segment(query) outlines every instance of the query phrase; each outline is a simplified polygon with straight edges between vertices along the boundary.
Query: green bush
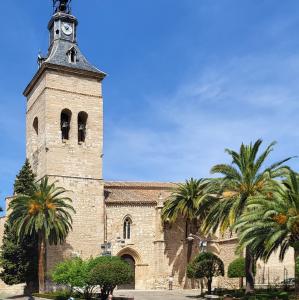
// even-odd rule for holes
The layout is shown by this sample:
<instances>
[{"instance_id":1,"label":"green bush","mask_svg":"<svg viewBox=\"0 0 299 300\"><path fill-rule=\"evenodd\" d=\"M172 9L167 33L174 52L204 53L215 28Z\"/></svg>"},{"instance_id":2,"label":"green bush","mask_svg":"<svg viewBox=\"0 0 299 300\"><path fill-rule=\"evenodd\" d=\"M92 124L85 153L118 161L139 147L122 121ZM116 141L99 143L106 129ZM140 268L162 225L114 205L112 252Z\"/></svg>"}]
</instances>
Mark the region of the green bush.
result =
<instances>
[{"instance_id":1,"label":"green bush","mask_svg":"<svg viewBox=\"0 0 299 300\"><path fill-rule=\"evenodd\" d=\"M106 299L110 292L111 294L117 285L129 283L132 279L133 275L129 264L118 257L98 257L96 258L91 258L85 261L80 258L71 259L60 263L55 267L51 275L52 279L54 283L66 286L69 288L71 294L78 292L82 294L85 299L91 299L98 285L101 289L102 299ZM59 300L65 300L63 299L56 299Z\"/></svg>"},{"instance_id":2,"label":"green bush","mask_svg":"<svg viewBox=\"0 0 299 300\"><path fill-rule=\"evenodd\" d=\"M228 267L228 271L227 274L229 278L239 278L244 277L246 276L245 271L245 259L241 257L240 257L231 262Z\"/></svg>"},{"instance_id":3,"label":"green bush","mask_svg":"<svg viewBox=\"0 0 299 300\"><path fill-rule=\"evenodd\" d=\"M71 291L66 291L62 290L64 291L59 291L48 293L35 293L31 295L38 298L52 299L55 300L67 300L72 296L70 292Z\"/></svg>"},{"instance_id":4,"label":"green bush","mask_svg":"<svg viewBox=\"0 0 299 300\"><path fill-rule=\"evenodd\" d=\"M190 278L194 278L198 279L205 278L207 279L208 288L208 292L210 295L211 291L212 281L213 277L224 276L224 265L222 261L219 257L214 254L210 252L201 252L187 267L187 276Z\"/></svg>"},{"instance_id":5,"label":"green bush","mask_svg":"<svg viewBox=\"0 0 299 300\"><path fill-rule=\"evenodd\" d=\"M104 300L108 298L109 294L113 294L114 289L117 285L126 284L131 282L133 278L132 270L129 264L118 257L102 257L98 261L97 265L93 268L90 275L93 285L101 287L101 298Z\"/></svg>"}]
</instances>

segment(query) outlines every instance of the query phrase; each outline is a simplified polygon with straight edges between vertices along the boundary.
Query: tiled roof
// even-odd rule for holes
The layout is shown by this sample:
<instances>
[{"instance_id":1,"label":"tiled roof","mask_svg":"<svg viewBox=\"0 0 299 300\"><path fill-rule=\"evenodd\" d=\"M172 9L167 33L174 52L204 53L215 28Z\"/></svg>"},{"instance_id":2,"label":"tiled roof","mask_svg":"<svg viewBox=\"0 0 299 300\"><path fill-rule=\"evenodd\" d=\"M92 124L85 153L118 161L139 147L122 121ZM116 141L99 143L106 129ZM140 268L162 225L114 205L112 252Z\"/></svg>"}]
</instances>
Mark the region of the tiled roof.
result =
<instances>
[{"instance_id":1,"label":"tiled roof","mask_svg":"<svg viewBox=\"0 0 299 300\"><path fill-rule=\"evenodd\" d=\"M173 190L177 184L168 182L162 183L164 182L105 182L104 186L105 196L105 200L107 204L111 203L122 204L156 204L161 196L164 202L170 195Z\"/></svg>"}]
</instances>

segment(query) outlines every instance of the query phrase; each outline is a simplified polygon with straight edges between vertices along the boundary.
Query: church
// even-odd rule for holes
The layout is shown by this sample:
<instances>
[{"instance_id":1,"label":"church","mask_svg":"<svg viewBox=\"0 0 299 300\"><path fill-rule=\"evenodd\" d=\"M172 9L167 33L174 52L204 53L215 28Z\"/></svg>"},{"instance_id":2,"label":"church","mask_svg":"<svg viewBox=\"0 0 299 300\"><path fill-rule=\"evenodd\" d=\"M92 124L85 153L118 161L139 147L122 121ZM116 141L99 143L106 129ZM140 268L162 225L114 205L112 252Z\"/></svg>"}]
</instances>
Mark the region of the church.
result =
<instances>
[{"instance_id":1,"label":"church","mask_svg":"<svg viewBox=\"0 0 299 300\"><path fill-rule=\"evenodd\" d=\"M143 290L158 289L167 289L169 277L174 277L173 287L178 289L189 287L185 274L187 262L188 241L184 222L178 222L174 225L162 224L161 215L163 204L176 186L176 183L148 182L108 182L103 179L102 172L103 150L103 104L102 89L104 85L105 73L90 63L80 50L77 43L77 31L78 21L71 12L68 1L55 1L53 16L48 24L49 36L49 49L46 57L38 56L39 68L24 91L27 106L26 113L26 155L38 179L48 176L53 181L68 190L76 212L73 218L73 230L69 235L64 245L55 247L47 247L47 268L48 272L60 261L67 258L79 256L85 259L92 256L107 255L120 256L129 262L135 274L134 282L122 288ZM284 278L284 270L287 269L289 277L293 277L292 253L289 253L284 263L279 263L277 258L271 259L268 265L258 264L256 281L261 283L266 277L272 282L281 282ZM207 243L206 247L221 257L227 269L229 263L237 257L235 253L236 238L222 237ZM223 277L214 281L215 286L223 286L232 287L238 285L238 281ZM5 218L0 218L0 244L2 240ZM193 255L201 251L198 242L193 240ZM0 282L0 288L4 288L4 284ZM52 283L48 280L48 289Z\"/></svg>"}]
</instances>

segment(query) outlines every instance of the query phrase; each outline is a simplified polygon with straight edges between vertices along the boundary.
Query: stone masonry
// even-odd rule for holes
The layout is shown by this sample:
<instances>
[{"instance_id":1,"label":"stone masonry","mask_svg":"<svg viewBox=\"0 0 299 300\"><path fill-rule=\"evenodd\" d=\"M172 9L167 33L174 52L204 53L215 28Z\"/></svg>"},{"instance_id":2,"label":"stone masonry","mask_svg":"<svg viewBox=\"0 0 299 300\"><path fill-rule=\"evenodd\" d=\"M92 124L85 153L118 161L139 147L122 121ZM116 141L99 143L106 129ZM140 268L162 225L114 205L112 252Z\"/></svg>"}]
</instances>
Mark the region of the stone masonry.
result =
<instances>
[{"instance_id":1,"label":"stone masonry","mask_svg":"<svg viewBox=\"0 0 299 300\"><path fill-rule=\"evenodd\" d=\"M76 31L78 23L74 16L58 10L53 16L48 26L50 33L50 43L47 57L39 58L40 68L26 88L24 94L27 99L26 124L26 154L38 179L48 176L51 181L68 190L68 196L72 199L76 213L73 218L73 229L63 246L47 246L47 269L49 273L56 263L66 258L77 256L84 258L101 255L105 245L111 245L111 254L130 260L135 271L134 288L139 289L167 289L169 276L174 277L174 289L195 287L200 287L200 282L192 282L186 278L186 265L200 250L196 239L191 243L186 240L186 224L182 219L172 225L161 221L161 213L164 203L176 187L175 183L143 182L104 182L102 175L103 141L103 107L102 84L105 74L90 64L80 51L76 41ZM256 279L259 284L281 282L286 274L289 278L294 276L293 254L290 250L284 263L280 263L276 257L272 256L267 266L258 261ZM209 242L208 249L223 258L226 269L229 263L236 258L236 240L228 237ZM238 280L232 280L225 277L214 280L214 287L233 287L238 285ZM84 141L79 140L79 115L83 112L87 116ZM64 123L62 119L62 112L68 112L69 137L62 136ZM5 218L0 218L0 244L2 241ZM0 282L1 291L10 289ZM10 288L20 290L22 286ZM48 280L48 289L52 287Z\"/></svg>"}]
</instances>

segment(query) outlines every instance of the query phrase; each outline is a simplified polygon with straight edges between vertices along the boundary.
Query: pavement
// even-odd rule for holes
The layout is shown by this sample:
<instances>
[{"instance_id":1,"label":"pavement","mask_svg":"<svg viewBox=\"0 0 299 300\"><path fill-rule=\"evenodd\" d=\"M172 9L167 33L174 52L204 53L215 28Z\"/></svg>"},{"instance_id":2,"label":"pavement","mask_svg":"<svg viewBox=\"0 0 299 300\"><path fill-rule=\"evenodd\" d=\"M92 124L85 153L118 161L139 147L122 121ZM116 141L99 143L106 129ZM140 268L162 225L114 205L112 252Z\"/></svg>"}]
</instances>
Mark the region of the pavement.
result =
<instances>
[{"instance_id":1,"label":"pavement","mask_svg":"<svg viewBox=\"0 0 299 300\"><path fill-rule=\"evenodd\" d=\"M197 290L187 290L157 291L152 291L154 290L149 291L117 290L119 291L115 291L114 296L125 297L134 297L134 300L186 300L190 300L195 299L200 300L203 299L199 297L200 292ZM21 296L16 296L10 297L3 295L0 294L0 299L23 300L45 300L43 299L37 298L33 298Z\"/></svg>"}]
</instances>

